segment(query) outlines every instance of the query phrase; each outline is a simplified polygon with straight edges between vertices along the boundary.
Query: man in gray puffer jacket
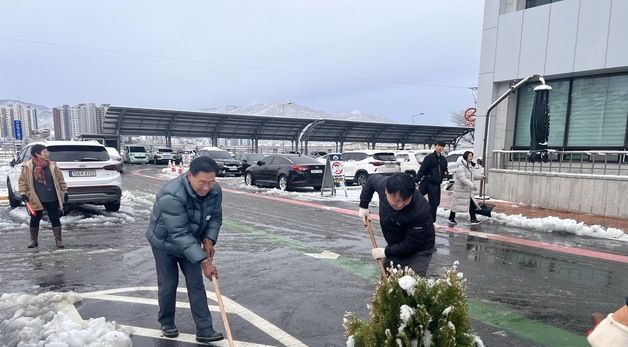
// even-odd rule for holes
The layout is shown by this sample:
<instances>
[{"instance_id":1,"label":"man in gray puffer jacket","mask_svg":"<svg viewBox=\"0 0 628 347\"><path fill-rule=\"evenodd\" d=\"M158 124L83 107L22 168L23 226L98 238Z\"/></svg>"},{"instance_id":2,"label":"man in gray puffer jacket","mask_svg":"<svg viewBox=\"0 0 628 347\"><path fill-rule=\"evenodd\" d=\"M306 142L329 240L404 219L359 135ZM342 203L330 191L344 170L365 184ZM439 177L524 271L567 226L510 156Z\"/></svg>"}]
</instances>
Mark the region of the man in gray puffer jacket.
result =
<instances>
[{"instance_id":1,"label":"man in gray puffer jacket","mask_svg":"<svg viewBox=\"0 0 628 347\"><path fill-rule=\"evenodd\" d=\"M198 157L191 162L189 171L167 183L157 195L146 234L154 255L157 273L159 310L158 321L160 322L163 336L173 338L179 336L175 323L175 306L180 267L185 278L191 310L196 327L196 340L202 343L223 340L223 335L213 329L211 315L208 307L202 274L211 280L212 275L218 276L216 267L211 263L214 253L214 248L222 222L222 191L216 180L218 166L214 160L208 157Z\"/></svg>"}]
</instances>

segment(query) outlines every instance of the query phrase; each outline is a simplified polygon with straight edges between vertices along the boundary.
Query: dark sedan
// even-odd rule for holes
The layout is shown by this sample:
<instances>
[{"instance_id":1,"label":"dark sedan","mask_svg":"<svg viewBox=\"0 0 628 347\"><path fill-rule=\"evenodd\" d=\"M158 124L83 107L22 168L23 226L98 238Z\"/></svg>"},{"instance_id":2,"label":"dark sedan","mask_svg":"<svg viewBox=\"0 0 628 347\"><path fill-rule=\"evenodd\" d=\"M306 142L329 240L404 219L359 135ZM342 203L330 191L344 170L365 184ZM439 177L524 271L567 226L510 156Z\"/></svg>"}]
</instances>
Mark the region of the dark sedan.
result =
<instances>
[{"instance_id":1,"label":"dark sedan","mask_svg":"<svg viewBox=\"0 0 628 347\"><path fill-rule=\"evenodd\" d=\"M325 166L318 161L308 156L296 154L278 154L268 156L254 165L247 168L245 172L245 181L246 185L267 186L274 186L281 190L288 190L295 187L304 187L311 186L316 190L320 190Z\"/></svg>"},{"instance_id":2,"label":"dark sedan","mask_svg":"<svg viewBox=\"0 0 628 347\"><path fill-rule=\"evenodd\" d=\"M242 169L243 173L249 166L255 165L258 161L263 160L264 156L264 155L259 154L255 153L241 153L236 156L236 159L240 160L242 163Z\"/></svg>"}]
</instances>

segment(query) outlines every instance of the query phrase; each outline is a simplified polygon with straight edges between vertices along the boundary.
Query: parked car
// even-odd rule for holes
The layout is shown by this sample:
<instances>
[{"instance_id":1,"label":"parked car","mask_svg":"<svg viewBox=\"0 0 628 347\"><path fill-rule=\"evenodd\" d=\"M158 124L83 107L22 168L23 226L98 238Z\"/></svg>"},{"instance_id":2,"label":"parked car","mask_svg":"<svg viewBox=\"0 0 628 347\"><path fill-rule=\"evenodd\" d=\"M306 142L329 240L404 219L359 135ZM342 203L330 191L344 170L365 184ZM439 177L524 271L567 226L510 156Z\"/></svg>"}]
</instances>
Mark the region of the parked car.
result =
<instances>
[{"instance_id":1,"label":"parked car","mask_svg":"<svg viewBox=\"0 0 628 347\"><path fill-rule=\"evenodd\" d=\"M395 155L392 151L366 150L353 151L343 152L342 154L345 179L348 185L354 183L359 185L363 185L371 174L378 174L389 175L401 171L400 166L400 162L396 160Z\"/></svg>"},{"instance_id":2,"label":"parked car","mask_svg":"<svg viewBox=\"0 0 628 347\"><path fill-rule=\"evenodd\" d=\"M218 176L224 176L228 175L241 176L243 171L242 170L242 162L236 159L228 152L222 149L215 147L206 147L198 150L198 156L205 156L210 157L215 160L219 167Z\"/></svg>"},{"instance_id":3,"label":"parked car","mask_svg":"<svg viewBox=\"0 0 628 347\"><path fill-rule=\"evenodd\" d=\"M421 164L426 155L434 151L426 148L421 150L407 150L395 151L395 155L396 159L400 162L400 166L401 172L409 173L413 176L415 176L419 170Z\"/></svg>"},{"instance_id":4,"label":"parked car","mask_svg":"<svg viewBox=\"0 0 628 347\"><path fill-rule=\"evenodd\" d=\"M281 190L289 190L295 187L304 187L311 186L316 190L320 190L325 166L316 160L308 156L296 154L279 154L268 156L254 165L248 167L244 174L245 184L249 186L253 185L260 186L274 186Z\"/></svg>"},{"instance_id":5,"label":"parked car","mask_svg":"<svg viewBox=\"0 0 628 347\"><path fill-rule=\"evenodd\" d=\"M123 160L122 156L118 152L116 148L110 147L105 147L110 156L111 160L115 162L117 166L118 171L122 174L123 172Z\"/></svg>"},{"instance_id":6,"label":"parked car","mask_svg":"<svg viewBox=\"0 0 628 347\"><path fill-rule=\"evenodd\" d=\"M148 164L149 160L146 149L143 145L125 145L124 152L125 153L124 160L125 163L135 164L139 163L140 164Z\"/></svg>"},{"instance_id":7,"label":"parked car","mask_svg":"<svg viewBox=\"0 0 628 347\"><path fill-rule=\"evenodd\" d=\"M319 162L320 162L324 164L326 163L328 157L332 161L342 161L342 154L340 153L329 153L316 158Z\"/></svg>"},{"instance_id":8,"label":"parked car","mask_svg":"<svg viewBox=\"0 0 628 347\"><path fill-rule=\"evenodd\" d=\"M64 205L86 204L104 205L107 211L118 211L120 207L122 188L121 176L117 169L118 165L111 159L110 155L104 146L94 141L37 141L24 146L17 158L11 161L7 177L7 184L10 207L17 207L22 203L18 198L18 182L23 163L31 158L30 148L35 144L42 144L46 146L49 152L50 161L55 161L63 174L68 187L68 200Z\"/></svg>"},{"instance_id":9,"label":"parked car","mask_svg":"<svg viewBox=\"0 0 628 347\"><path fill-rule=\"evenodd\" d=\"M236 156L236 159L240 160L242 163L242 172L246 171L246 170L249 166L254 165L259 161L263 159L265 157L261 154L253 153L241 153Z\"/></svg>"},{"instance_id":10,"label":"parked car","mask_svg":"<svg viewBox=\"0 0 628 347\"><path fill-rule=\"evenodd\" d=\"M309 153L309 156L313 158L318 158L327 154L327 152L325 151L314 151Z\"/></svg>"},{"instance_id":11,"label":"parked car","mask_svg":"<svg viewBox=\"0 0 628 347\"><path fill-rule=\"evenodd\" d=\"M167 147L155 147L151 153L150 154L149 161L151 161L155 164L165 164L169 162L174 160L174 155L173 150Z\"/></svg>"}]
</instances>

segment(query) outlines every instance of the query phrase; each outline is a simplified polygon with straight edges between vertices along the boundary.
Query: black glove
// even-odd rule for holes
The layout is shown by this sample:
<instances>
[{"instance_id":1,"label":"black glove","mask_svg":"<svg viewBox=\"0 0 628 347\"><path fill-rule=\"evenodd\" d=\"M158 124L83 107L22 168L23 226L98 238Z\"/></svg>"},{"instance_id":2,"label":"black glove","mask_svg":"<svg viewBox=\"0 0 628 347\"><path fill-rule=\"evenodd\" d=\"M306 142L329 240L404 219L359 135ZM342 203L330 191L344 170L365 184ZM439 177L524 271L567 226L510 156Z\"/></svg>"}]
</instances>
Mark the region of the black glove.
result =
<instances>
[{"instance_id":1,"label":"black glove","mask_svg":"<svg viewBox=\"0 0 628 347\"><path fill-rule=\"evenodd\" d=\"M25 203L29 202L29 200L26 194L24 194L20 196L20 200Z\"/></svg>"},{"instance_id":2,"label":"black glove","mask_svg":"<svg viewBox=\"0 0 628 347\"><path fill-rule=\"evenodd\" d=\"M68 194L66 191L64 194L64 198L63 199L65 204L67 202L69 197L68 198Z\"/></svg>"}]
</instances>

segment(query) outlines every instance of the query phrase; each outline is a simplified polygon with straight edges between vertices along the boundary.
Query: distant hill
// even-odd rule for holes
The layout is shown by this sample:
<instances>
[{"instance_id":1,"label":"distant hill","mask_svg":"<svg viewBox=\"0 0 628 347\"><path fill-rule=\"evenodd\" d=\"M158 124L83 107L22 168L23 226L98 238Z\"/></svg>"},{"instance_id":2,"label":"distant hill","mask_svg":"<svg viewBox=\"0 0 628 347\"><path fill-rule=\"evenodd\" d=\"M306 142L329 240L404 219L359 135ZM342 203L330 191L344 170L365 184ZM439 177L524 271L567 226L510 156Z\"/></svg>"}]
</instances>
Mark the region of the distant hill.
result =
<instances>
[{"instance_id":1,"label":"distant hill","mask_svg":"<svg viewBox=\"0 0 628 347\"><path fill-rule=\"evenodd\" d=\"M257 115L274 116L294 118L310 118L319 119L323 118L359 121L397 123L382 116L366 114L359 111L353 111L339 115L334 115L321 111L315 110L293 103L287 104L276 104L270 105L262 104L246 106L230 106L201 109L206 112L227 113L240 114Z\"/></svg>"}]
</instances>

